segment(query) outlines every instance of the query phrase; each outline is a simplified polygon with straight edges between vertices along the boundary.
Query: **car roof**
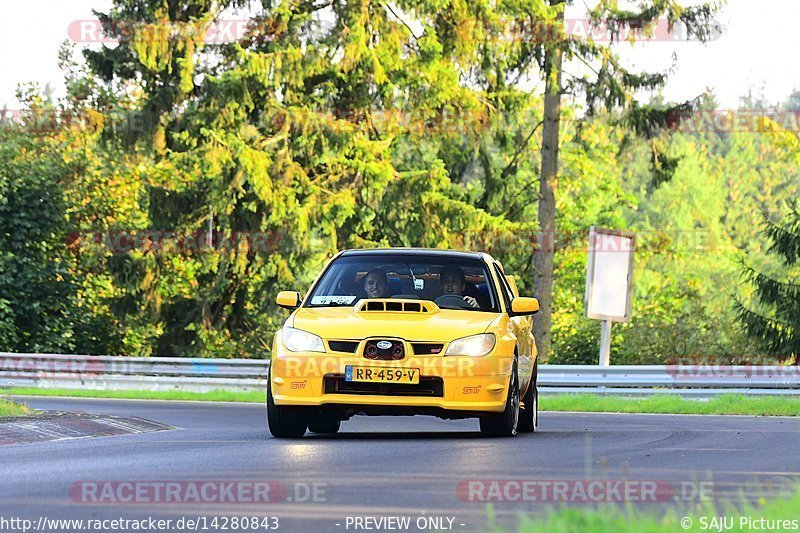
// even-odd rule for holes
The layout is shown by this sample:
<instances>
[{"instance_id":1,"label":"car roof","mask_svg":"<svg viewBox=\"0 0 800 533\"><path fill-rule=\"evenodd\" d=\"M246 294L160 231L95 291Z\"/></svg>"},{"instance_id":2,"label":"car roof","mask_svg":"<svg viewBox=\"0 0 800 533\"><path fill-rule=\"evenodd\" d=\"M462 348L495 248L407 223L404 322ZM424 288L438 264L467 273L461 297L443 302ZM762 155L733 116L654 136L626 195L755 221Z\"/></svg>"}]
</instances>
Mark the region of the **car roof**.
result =
<instances>
[{"instance_id":1,"label":"car roof","mask_svg":"<svg viewBox=\"0 0 800 533\"><path fill-rule=\"evenodd\" d=\"M437 256L459 258L466 258L487 260L492 258L487 254L482 252L450 250L444 249L418 248L404 248L399 247L395 248L350 249L344 251L339 254L340 257L386 255L390 254L395 255L424 256Z\"/></svg>"}]
</instances>

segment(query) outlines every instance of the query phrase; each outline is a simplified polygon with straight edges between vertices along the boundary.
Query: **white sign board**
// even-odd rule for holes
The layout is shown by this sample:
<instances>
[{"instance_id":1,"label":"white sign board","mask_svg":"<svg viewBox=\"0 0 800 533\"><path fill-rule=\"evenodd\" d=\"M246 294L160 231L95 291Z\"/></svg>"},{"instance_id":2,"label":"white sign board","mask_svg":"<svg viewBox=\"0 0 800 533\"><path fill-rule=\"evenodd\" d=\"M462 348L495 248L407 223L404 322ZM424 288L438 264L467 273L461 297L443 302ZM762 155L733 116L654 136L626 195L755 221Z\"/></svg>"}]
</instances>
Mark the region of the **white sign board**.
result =
<instances>
[{"instance_id":1,"label":"white sign board","mask_svg":"<svg viewBox=\"0 0 800 533\"><path fill-rule=\"evenodd\" d=\"M598 228L591 226L590 231L585 306L586 317L594 319L618 322L629 322L631 311L631 286L633 271L633 256L635 245L635 234L631 232Z\"/></svg>"}]
</instances>

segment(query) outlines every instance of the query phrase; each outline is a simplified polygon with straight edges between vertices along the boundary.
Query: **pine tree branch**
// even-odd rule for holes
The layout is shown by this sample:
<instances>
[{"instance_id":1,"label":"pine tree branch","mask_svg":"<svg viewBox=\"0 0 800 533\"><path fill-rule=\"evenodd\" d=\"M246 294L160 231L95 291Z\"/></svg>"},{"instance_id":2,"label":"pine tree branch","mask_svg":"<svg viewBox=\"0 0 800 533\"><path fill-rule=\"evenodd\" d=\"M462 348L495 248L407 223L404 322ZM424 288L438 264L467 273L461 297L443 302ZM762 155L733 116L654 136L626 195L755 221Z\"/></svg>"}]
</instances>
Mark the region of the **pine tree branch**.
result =
<instances>
[{"instance_id":1,"label":"pine tree branch","mask_svg":"<svg viewBox=\"0 0 800 533\"><path fill-rule=\"evenodd\" d=\"M790 325L775 319L764 316L744 306L740 301L736 300L735 309L748 334L757 341L771 354L783 358L788 358L800 354L800 340L795 329Z\"/></svg>"},{"instance_id":2,"label":"pine tree branch","mask_svg":"<svg viewBox=\"0 0 800 533\"><path fill-rule=\"evenodd\" d=\"M778 225L767 220L765 233L772 242L772 244L769 249L781 255L788 266L793 266L800 261L800 214L796 203L789 203L788 224L784 225Z\"/></svg>"},{"instance_id":3,"label":"pine tree branch","mask_svg":"<svg viewBox=\"0 0 800 533\"><path fill-rule=\"evenodd\" d=\"M800 285L787 282L780 281L758 272L748 266L745 270L745 275L750 281L756 285L756 294L761 302L768 305L774 309L778 317L790 323L797 317L800 317Z\"/></svg>"}]
</instances>

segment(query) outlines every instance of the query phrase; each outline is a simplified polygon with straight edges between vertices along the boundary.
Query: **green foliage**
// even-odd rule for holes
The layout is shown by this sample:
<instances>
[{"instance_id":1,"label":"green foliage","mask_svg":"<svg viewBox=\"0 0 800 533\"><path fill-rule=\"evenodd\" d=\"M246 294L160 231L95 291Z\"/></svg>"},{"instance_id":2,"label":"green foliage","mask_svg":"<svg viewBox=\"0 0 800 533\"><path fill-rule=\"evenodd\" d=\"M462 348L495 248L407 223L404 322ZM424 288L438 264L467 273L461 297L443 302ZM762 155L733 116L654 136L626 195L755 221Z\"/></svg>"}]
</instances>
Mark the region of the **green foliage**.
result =
<instances>
[{"instance_id":1,"label":"green foliage","mask_svg":"<svg viewBox=\"0 0 800 533\"><path fill-rule=\"evenodd\" d=\"M0 351L51 352L70 351L74 345L74 331L69 302L74 290L68 255L66 254L65 205L60 192L59 181L64 168L63 162L50 144L16 129L0 130L0 273Z\"/></svg>"},{"instance_id":2,"label":"green foliage","mask_svg":"<svg viewBox=\"0 0 800 533\"><path fill-rule=\"evenodd\" d=\"M603 206L607 214L588 207L573 190L559 208L566 215L576 206L574 224L563 216L558 225L578 233L556 255L558 281L554 296L554 363L596 363L601 328L597 322L582 318L586 261L586 226L592 224L633 230L639 235L635 263L632 323L613 325L612 362L620 364L664 364L677 358L737 362L762 361L769 354L742 331L735 299L748 299L750 290L740 284L741 261L745 253L760 261L767 261L765 240L758 227L761 211L775 215L778 204L797 196L800 183L792 134L765 122L761 133L674 133L670 156L681 159L670 181L653 190L647 165L649 148L635 143L618 155L608 149L609 170L599 175L587 195L598 206ZM584 151L595 161L604 159L585 143L576 154L580 158ZM618 139L609 139L610 147L622 145ZM774 260L769 264L780 272L782 267ZM616 186L622 191L609 196Z\"/></svg>"},{"instance_id":3,"label":"green foliage","mask_svg":"<svg viewBox=\"0 0 800 533\"><path fill-rule=\"evenodd\" d=\"M197 233L213 217L213 230L223 236L243 233L270 236L266 249L233 249L220 253L189 255L158 251L105 260L118 292L110 309L124 320L123 352L140 354L262 357L283 314L271 304L271 295L284 288L304 289L329 254L346 247L386 245L472 247L489 235L511 234L526 226L474 203L481 187L452 180L450 170L462 149L474 154L493 144L497 159L521 149L507 139L499 120L486 134L482 116L503 116L487 103L511 113L530 105L521 92L498 92L496 78L486 78L476 89L460 83L465 68L482 60L478 41L453 32L463 21L474 25L477 39L496 18L487 5L459 5L456 10L434 5L407 5L402 15L386 6L355 2L332 4L323 21L316 4L266 5L257 25L273 31L263 40L255 29L239 42L215 47L213 67L196 38L211 19L212 4L192 1L171 13L145 3L119 2L102 20L112 27L125 20L140 21L116 48L87 53L92 77L105 90L125 81L137 85L143 97L131 107L153 116L133 142L146 149L134 162L147 169L133 211L147 213L141 224ZM440 118L453 113L466 118L459 126L475 124L473 131L447 131ZM430 22L423 35L415 36L402 18L410 14ZM199 25L196 32L160 32L162 28L188 25ZM131 139L104 134L101 138L124 147ZM187 84L187 72L204 75L190 91ZM484 204L503 205L486 192ZM184 101L181 113L165 113ZM517 155L511 158L514 166L526 165ZM103 183L95 182L89 188L100 192Z\"/></svg>"},{"instance_id":4,"label":"green foliage","mask_svg":"<svg viewBox=\"0 0 800 533\"><path fill-rule=\"evenodd\" d=\"M531 27L556 21L560 3L535 0L521 2L263 3L248 34L233 44L204 44L202 35L217 16L243 17L244 2L200 0L177 3L118 0L101 19L120 45L86 52L87 68L81 67L66 47L59 55L69 88L65 100L54 105L31 87L25 95L32 114L26 126L0 130L0 212L4 230L0 252L0 339L5 349L176 356L264 357L286 314L272 303L278 289L305 290L331 254L347 247L418 246L487 250L516 275L522 293L533 293L543 102L525 83L541 78L547 40L508 39L508 27ZM639 235L631 324L615 325L612 362L663 363L678 356L712 355L747 359L760 351L739 332L733 299L750 296L737 282L744 252L785 273L756 230L761 211L775 218L780 201L800 194L795 136L766 121L760 134L663 134L678 115L715 104L709 97L677 107L654 100L645 106L630 98L633 90L659 86L663 77L626 71L607 45L559 37L567 59L583 59L599 69L596 77L566 83L573 98L562 107L552 362L595 362L600 325L582 316L588 225L634 229ZM712 16L704 7L681 9L676 1L643 2L641 12L619 10L615 2L601 2L591 17L629 28L661 14L703 30ZM148 231L198 237L199 245L160 246L145 240L131 250L114 249L114 236ZM35 113L49 108L77 118L36 129ZM244 236L240 246L203 247L209 221L215 243Z\"/></svg>"},{"instance_id":5,"label":"green foliage","mask_svg":"<svg viewBox=\"0 0 800 533\"><path fill-rule=\"evenodd\" d=\"M26 406L0 397L0 419L7 417L29 416L37 413Z\"/></svg>"}]
</instances>

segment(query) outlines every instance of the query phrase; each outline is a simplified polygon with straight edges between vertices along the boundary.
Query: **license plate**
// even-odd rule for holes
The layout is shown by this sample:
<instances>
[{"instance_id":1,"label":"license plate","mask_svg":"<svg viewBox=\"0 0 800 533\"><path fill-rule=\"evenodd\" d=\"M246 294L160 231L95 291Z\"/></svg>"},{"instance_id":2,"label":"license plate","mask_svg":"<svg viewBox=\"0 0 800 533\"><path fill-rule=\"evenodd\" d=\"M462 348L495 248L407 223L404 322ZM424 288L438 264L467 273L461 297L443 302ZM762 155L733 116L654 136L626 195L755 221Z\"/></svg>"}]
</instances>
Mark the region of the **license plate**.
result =
<instances>
[{"instance_id":1,"label":"license plate","mask_svg":"<svg viewBox=\"0 0 800 533\"><path fill-rule=\"evenodd\" d=\"M345 369L345 380L349 382L395 383L410 384L419 384L420 370L417 368L402 368L402 369L374 367L351 366L347 365Z\"/></svg>"}]
</instances>

